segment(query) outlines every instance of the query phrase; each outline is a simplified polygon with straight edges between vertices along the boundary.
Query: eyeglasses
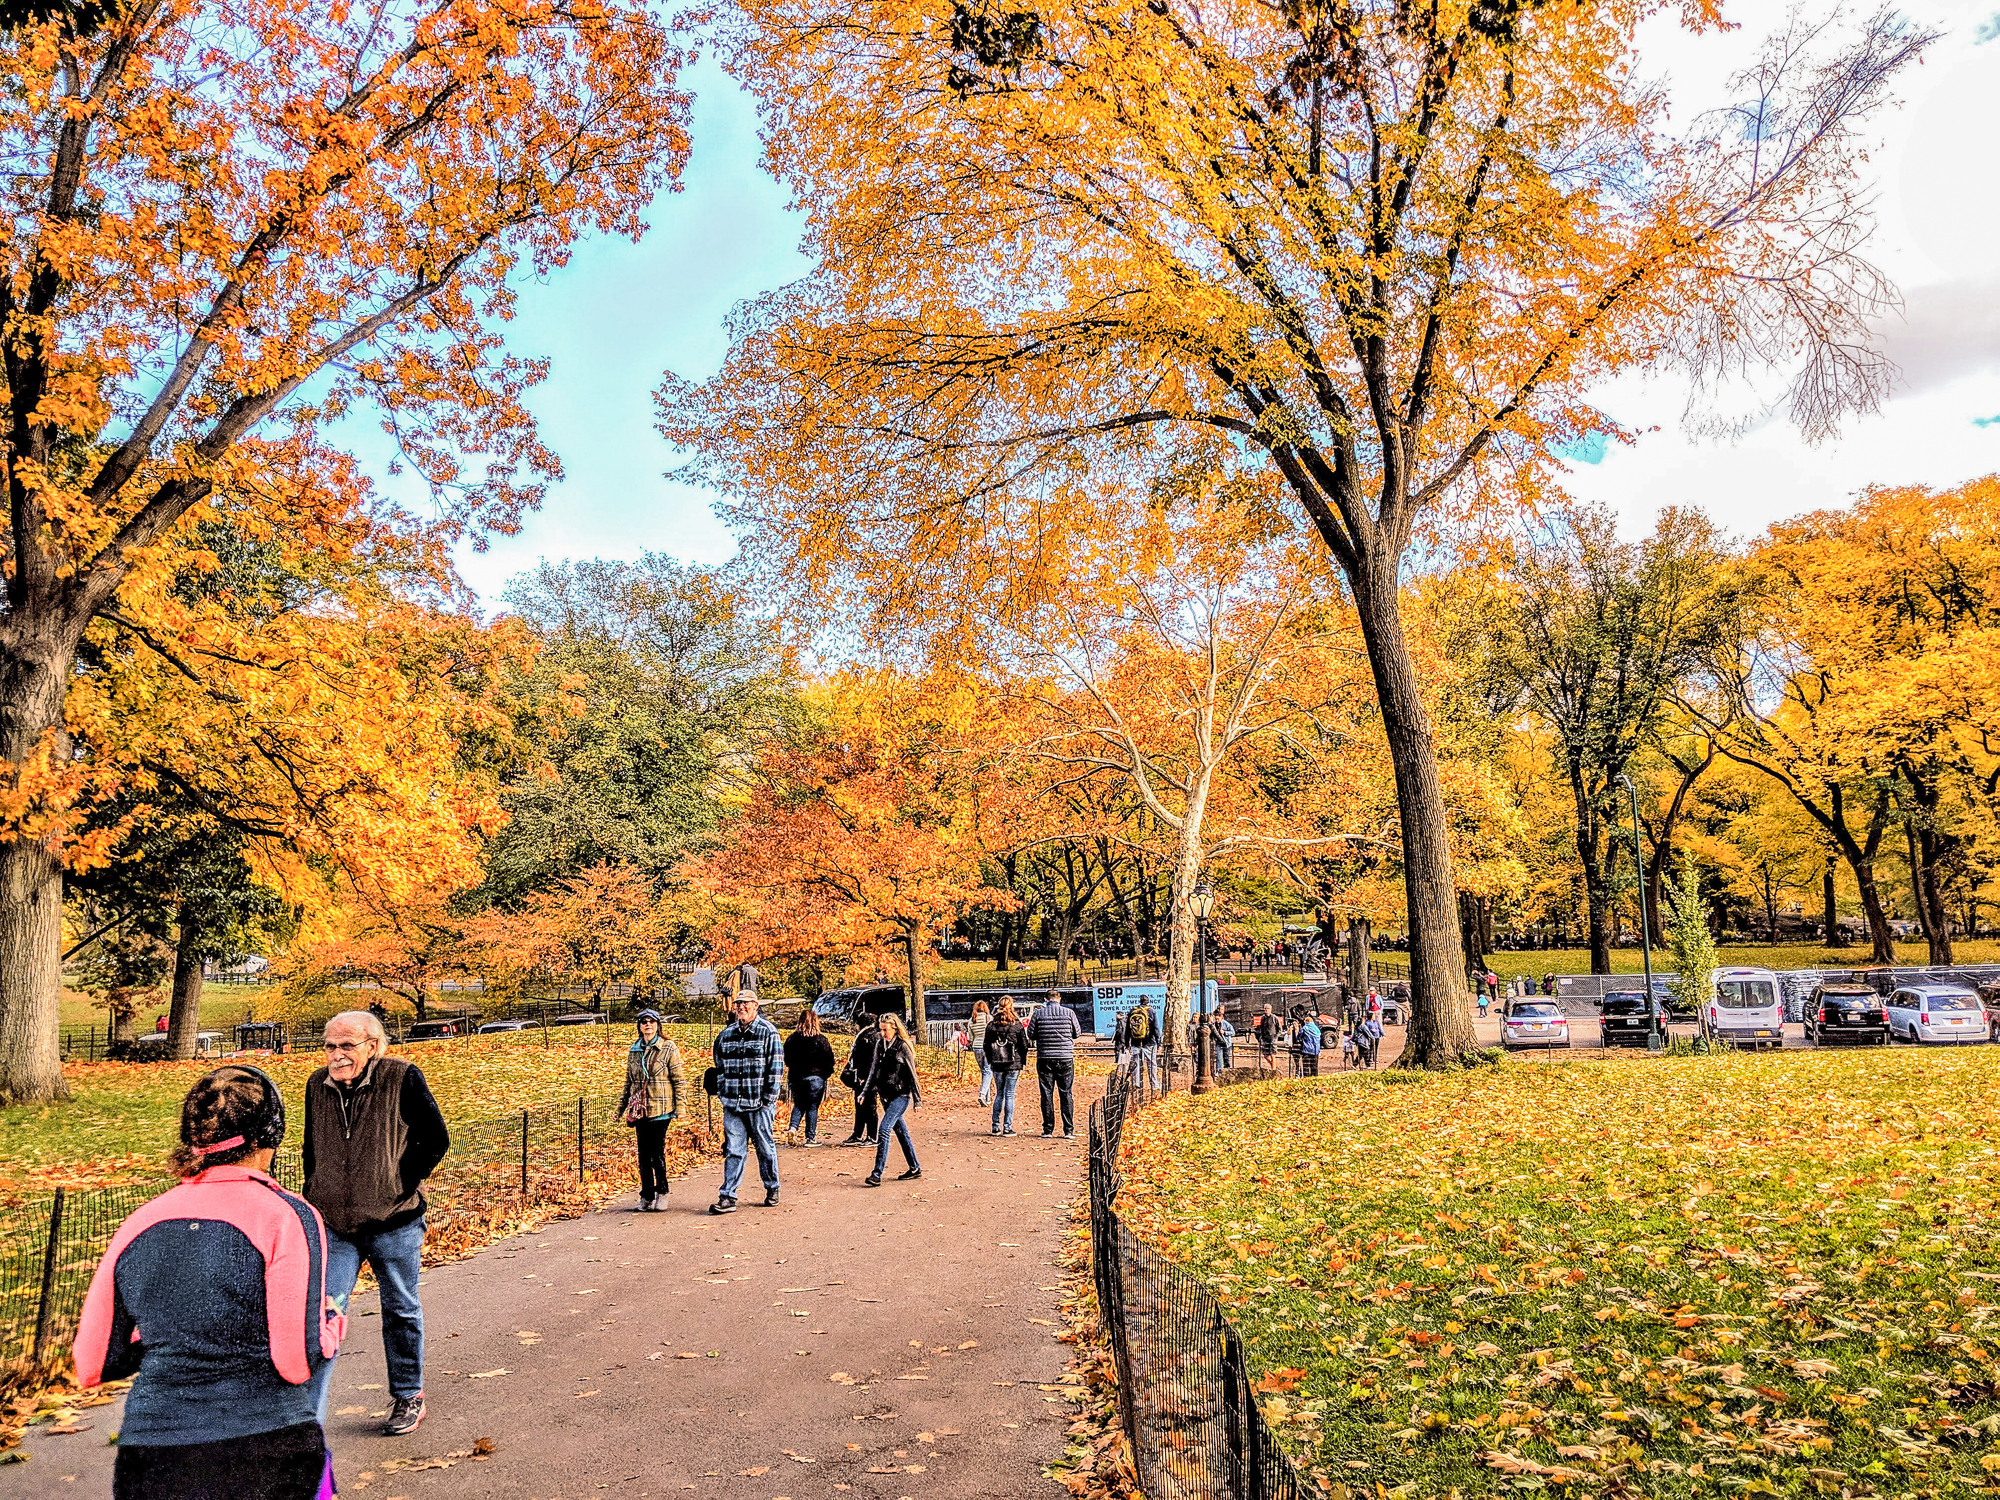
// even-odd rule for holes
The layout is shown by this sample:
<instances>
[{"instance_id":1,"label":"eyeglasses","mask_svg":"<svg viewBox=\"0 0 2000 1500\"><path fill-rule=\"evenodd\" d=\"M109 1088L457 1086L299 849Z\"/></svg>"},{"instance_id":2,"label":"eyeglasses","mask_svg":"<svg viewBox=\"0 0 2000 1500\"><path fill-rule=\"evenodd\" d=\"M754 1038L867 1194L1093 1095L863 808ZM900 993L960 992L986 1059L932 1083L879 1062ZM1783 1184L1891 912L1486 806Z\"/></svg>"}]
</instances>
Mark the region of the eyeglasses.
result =
<instances>
[{"instance_id":1,"label":"eyeglasses","mask_svg":"<svg viewBox=\"0 0 2000 1500\"><path fill-rule=\"evenodd\" d=\"M359 1053L368 1044L364 1042L339 1042L327 1041L324 1045L326 1051L347 1054Z\"/></svg>"}]
</instances>

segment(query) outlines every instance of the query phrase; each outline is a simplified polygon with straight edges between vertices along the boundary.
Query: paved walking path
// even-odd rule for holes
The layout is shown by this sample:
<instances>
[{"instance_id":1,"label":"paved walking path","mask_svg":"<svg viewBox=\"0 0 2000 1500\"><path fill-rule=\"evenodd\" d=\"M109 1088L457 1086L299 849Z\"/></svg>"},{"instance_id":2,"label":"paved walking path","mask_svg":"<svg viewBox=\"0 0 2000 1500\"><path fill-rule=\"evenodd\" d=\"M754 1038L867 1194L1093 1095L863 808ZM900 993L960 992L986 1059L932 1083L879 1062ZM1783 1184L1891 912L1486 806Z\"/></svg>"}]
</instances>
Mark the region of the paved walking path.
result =
<instances>
[{"instance_id":1,"label":"paved walking path","mask_svg":"<svg viewBox=\"0 0 2000 1500\"><path fill-rule=\"evenodd\" d=\"M1021 1090L1023 1136L990 1138L984 1110L939 1100L912 1114L924 1179L864 1189L872 1155L859 1148L781 1148L783 1205L764 1210L753 1157L737 1215L708 1217L720 1166L674 1185L666 1214L636 1214L631 1199L425 1273L428 1417L414 1435L380 1437L384 1374L373 1294L355 1298L350 1341L334 1375L328 1431L341 1493L373 1500L479 1497L538 1500L694 1495L706 1500L946 1500L1062 1494L1042 1469L1062 1452L1070 1407L1044 1389L1063 1369L1056 1251L1085 1168L1083 1120L1076 1140L1039 1138L1031 1073ZM81 1412L91 1430L67 1436L30 1429L27 1463L0 1467L0 1496L108 1496L119 1405ZM493 1456L424 1469L412 1461L449 1458L491 1437Z\"/></svg>"}]
</instances>

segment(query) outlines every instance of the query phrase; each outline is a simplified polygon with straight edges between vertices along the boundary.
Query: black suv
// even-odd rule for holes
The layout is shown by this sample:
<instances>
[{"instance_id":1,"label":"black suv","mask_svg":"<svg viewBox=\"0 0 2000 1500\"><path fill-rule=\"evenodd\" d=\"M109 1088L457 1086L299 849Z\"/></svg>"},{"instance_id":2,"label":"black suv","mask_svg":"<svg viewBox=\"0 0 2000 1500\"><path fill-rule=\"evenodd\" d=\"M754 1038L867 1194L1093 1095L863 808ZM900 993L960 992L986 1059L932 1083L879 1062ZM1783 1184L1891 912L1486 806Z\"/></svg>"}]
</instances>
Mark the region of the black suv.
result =
<instances>
[{"instance_id":1,"label":"black suv","mask_svg":"<svg viewBox=\"0 0 2000 1500\"><path fill-rule=\"evenodd\" d=\"M1817 1046L1839 1041L1887 1045L1890 1036L1888 1016L1884 999L1871 985L1850 982L1818 985L1810 995L1804 1008L1804 1034L1807 1041Z\"/></svg>"},{"instance_id":2,"label":"black suv","mask_svg":"<svg viewBox=\"0 0 2000 1500\"><path fill-rule=\"evenodd\" d=\"M1602 996L1600 1027L1603 1047L1608 1048L1623 1046L1646 1047L1656 1022L1663 1039L1666 1035L1668 1015L1660 997L1655 996L1650 1006L1645 990L1610 990Z\"/></svg>"}]
</instances>

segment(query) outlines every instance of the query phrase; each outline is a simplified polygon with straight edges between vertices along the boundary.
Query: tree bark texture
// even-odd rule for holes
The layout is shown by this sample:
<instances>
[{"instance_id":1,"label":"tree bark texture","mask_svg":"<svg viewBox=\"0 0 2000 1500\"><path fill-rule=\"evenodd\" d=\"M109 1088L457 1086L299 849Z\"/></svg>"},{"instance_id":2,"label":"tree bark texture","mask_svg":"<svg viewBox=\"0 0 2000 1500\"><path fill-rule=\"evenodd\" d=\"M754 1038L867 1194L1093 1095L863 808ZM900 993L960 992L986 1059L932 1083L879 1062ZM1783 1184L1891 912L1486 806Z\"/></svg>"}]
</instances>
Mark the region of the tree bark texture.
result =
<instances>
[{"instance_id":1,"label":"tree bark texture","mask_svg":"<svg viewBox=\"0 0 2000 1500\"><path fill-rule=\"evenodd\" d=\"M61 937L64 889L61 861L45 841L32 838L0 841L0 1104L45 1102L68 1097L60 1062ZM49 745L58 764L68 756L62 704L75 645L39 637L26 645L14 638L0 640L0 759L8 769L0 772L0 785L13 782L18 767Z\"/></svg>"},{"instance_id":2,"label":"tree bark texture","mask_svg":"<svg viewBox=\"0 0 2000 1500\"><path fill-rule=\"evenodd\" d=\"M905 938L909 992L911 1000L911 1015L915 1041L920 1044L927 1040L925 998L922 984L918 950L918 934L915 928L905 928Z\"/></svg>"},{"instance_id":3,"label":"tree bark texture","mask_svg":"<svg viewBox=\"0 0 2000 1500\"><path fill-rule=\"evenodd\" d=\"M1401 620L1394 559L1390 558L1352 574L1356 607L1367 646L1397 788L1410 944L1411 1005L1402 1063L1416 1067L1445 1067L1476 1048L1465 988L1466 963L1459 939L1451 855L1433 731Z\"/></svg>"},{"instance_id":4,"label":"tree bark texture","mask_svg":"<svg viewBox=\"0 0 2000 1500\"><path fill-rule=\"evenodd\" d=\"M1350 994L1365 996L1369 988L1369 975L1371 932L1369 918L1356 916L1348 922L1348 979Z\"/></svg>"},{"instance_id":5,"label":"tree bark texture","mask_svg":"<svg viewBox=\"0 0 2000 1500\"><path fill-rule=\"evenodd\" d=\"M1836 859L1830 855L1826 859L1822 876L1822 897L1823 901L1825 946L1832 948L1846 947L1847 943L1838 922L1835 875Z\"/></svg>"},{"instance_id":6,"label":"tree bark texture","mask_svg":"<svg viewBox=\"0 0 2000 1500\"><path fill-rule=\"evenodd\" d=\"M169 1018L169 1052L174 1059L190 1059L195 1056L200 1030L200 1007L204 984L204 956L198 949L196 926L189 913L183 911L179 925Z\"/></svg>"}]
</instances>

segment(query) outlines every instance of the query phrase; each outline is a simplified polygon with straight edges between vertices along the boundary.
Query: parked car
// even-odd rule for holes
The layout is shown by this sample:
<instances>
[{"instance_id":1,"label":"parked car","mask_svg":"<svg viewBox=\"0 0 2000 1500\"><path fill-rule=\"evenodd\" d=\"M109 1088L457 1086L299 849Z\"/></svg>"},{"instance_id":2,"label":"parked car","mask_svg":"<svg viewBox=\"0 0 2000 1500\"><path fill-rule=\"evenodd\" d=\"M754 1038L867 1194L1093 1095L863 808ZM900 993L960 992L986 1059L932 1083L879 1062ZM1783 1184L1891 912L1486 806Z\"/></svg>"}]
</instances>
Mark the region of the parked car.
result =
<instances>
[{"instance_id":1,"label":"parked car","mask_svg":"<svg viewBox=\"0 0 2000 1500\"><path fill-rule=\"evenodd\" d=\"M1515 998L1508 1002L1503 1018L1503 1048L1513 1050L1541 1047L1571 1047L1568 1019L1555 1000L1540 998Z\"/></svg>"},{"instance_id":2,"label":"parked car","mask_svg":"<svg viewBox=\"0 0 2000 1500\"><path fill-rule=\"evenodd\" d=\"M1991 1038L1991 1026L1977 993L1963 986L1943 984L1900 985L1887 1000L1887 1022L1892 1036L1909 1043L1930 1042L1956 1044L1988 1042Z\"/></svg>"},{"instance_id":3,"label":"parked car","mask_svg":"<svg viewBox=\"0 0 2000 1500\"><path fill-rule=\"evenodd\" d=\"M169 1034L162 1032L151 1032L138 1037L132 1042L130 1056L137 1061L156 1061L168 1059L171 1055ZM198 1059L220 1058L225 1052L223 1032L207 1031L198 1033L194 1055Z\"/></svg>"},{"instance_id":4,"label":"parked car","mask_svg":"<svg viewBox=\"0 0 2000 1500\"><path fill-rule=\"evenodd\" d=\"M413 1023L406 1030L403 1037L404 1042L426 1041L456 1037L465 1034L465 1026L460 1022L441 1020L427 1020Z\"/></svg>"},{"instance_id":5,"label":"parked car","mask_svg":"<svg viewBox=\"0 0 2000 1500\"><path fill-rule=\"evenodd\" d=\"M605 1024L607 1019L606 1014L601 1012L590 1012L586 1013L573 1013L549 1018L547 1024L552 1027L584 1026Z\"/></svg>"},{"instance_id":6,"label":"parked car","mask_svg":"<svg viewBox=\"0 0 2000 1500\"><path fill-rule=\"evenodd\" d=\"M1603 1047L1609 1048L1622 1046L1645 1047L1656 1030L1664 1037L1668 1027L1668 1013L1661 997L1656 995L1650 999L1643 989L1607 991L1601 998L1600 1028Z\"/></svg>"},{"instance_id":7,"label":"parked car","mask_svg":"<svg viewBox=\"0 0 2000 1500\"><path fill-rule=\"evenodd\" d=\"M1890 1037L1888 1013L1883 999L1871 986L1849 982L1818 985L1807 999L1804 1012L1805 1038L1815 1046L1841 1041L1885 1045Z\"/></svg>"},{"instance_id":8,"label":"parked car","mask_svg":"<svg viewBox=\"0 0 2000 1500\"><path fill-rule=\"evenodd\" d=\"M531 1023L524 1020L501 1020L484 1023L478 1026L476 1034L481 1035L518 1032L527 1028Z\"/></svg>"},{"instance_id":9,"label":"parked car","mask_svg":"<svg viewBox=\"0 0 2000 1500\"><path fill-rule=\"evenodd\" d=\"M904 988L899 985L843 989L824 993L814 1001L813 1008L822 1021L845 1029L857 1029L879 1014L892 1012L907 1021L908 1017Z\"/></svg>"},{"instance_id":10,"label":"parked car","mask_svg":"<svg viewBox=\"0 0 2000 1500\"><path fill-rule=\"evenodd\" d=\"M1710 1032L1741 1047L1763 1048L1783 1046L1783 1007L1779 982L1773 970L1759 968L1735 967L1719 969L1714 976L1714 994L1706 1009Z\"/></svg>"}]
</instances>

